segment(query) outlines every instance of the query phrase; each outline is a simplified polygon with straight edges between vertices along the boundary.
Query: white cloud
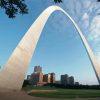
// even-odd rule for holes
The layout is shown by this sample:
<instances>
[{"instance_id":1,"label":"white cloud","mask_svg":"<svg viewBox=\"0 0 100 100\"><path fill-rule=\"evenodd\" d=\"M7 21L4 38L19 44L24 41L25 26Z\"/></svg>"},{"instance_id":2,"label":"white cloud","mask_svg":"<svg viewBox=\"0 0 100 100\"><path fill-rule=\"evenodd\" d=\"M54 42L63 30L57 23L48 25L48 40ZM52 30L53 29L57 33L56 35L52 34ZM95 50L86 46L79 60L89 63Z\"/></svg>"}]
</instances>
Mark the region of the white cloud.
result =
<instances>
[{"instance_id":1,"label":"white cloud","mask_svg":"<svg viewBox=\"0 0 100 100\"><path fill-rule=\"evenodd\" d=\"M95 16L97 17L94 17L92 22L91 23L89 30L88 39L92 42L92 46L95 54L98 60L99 63L100 61L100 16Z\"/></svg>"},{"instance_id":2,"label":"white cloud","mask_svg":"<svg viewBox=\"0 0 100 100\"><path fill-rule=\"evenodd\" d=\"M99 14L100 14L100 9L98 9L96 13Z\"/></svg>"},{"instance_id":3,"label":"white cloud","mask_svg":"<svg viewBox=\"0 0 100 100\"><path fill-rule=\"evenodd\" d=\"M66 10L71 16L75 21L75 23L76 21L83 32L84 33L85 33L88 39L92 41L90 42L94 42L91 44L94 45L94 48L96 48L95 46L97 45L100 40L100 16L96 16L96 14L100 12L100 3L97 3L96 0L63 0L63 3L59 4L57 4L65 9L63 10ZM60 31L60 27L59 29L57 25L59 24L59 26L63 26L63 30L65 26L65 21L64 16L60 13L58 13L58 16L60 17L58 17L54 15L52 17L53 21L52 19L51 24L52 22L51 26L57 29L59 30L57 31ZM47 0L45 3L46 7L47 6L49 5L48 3L49 1ZM50 2L50 4L51 6L51 3L54 3L52 2ZM59 21L59 19L61 20L63 21ZM44 1L46 0L41 0ZM89 29L89 33L88 31Z\"/></svg>"},{"instance_id":4,"label":"white cloud","mask_svg":"<svg viewBox=\"0 0 100 100\"><path fill-rule=\"evenodd\" d=\"M85 12L82 18L81 23L82 23L84 28L87 28L89 25L89 15L86 13Z\"/></svg>"},{"instance_id":5,"label":"white cloud","mask_svg":"<svg viewBox=\"0 0 100 100\"><path fill-rule=\"evenodd\" d=\"M89 19L89 17L87 13L86 12L83 16L83 19L84 21Z\"/></svg>"},{"instance_id":6,"label":"white cloud","mask_svg":"<svg viewBox=\"0 0 100 100\"><path fill-rule=\"evenodd\" d=\"M83 5L85 9L86 7L86 9L90 7L92 2L91 0L84 0Z\"/></svg>"},{"instance_id":7,"label":"white cloud","mask_svg":"<svg viewBox=\"0 0 100 100\"><path fill-rule=\"evenodd\" d=\"M88 38L93 41L99 42L100 40L100 16L96 16L95 18L94 16L92 23L91 21L91 25L89 29L89 33Z\"/></svg>"},{"instance_id":8,"label":"white cloud","mask_svg":"<svg viewBox=\"0 0 100 100\"><path fill-rule=\"evenodd\" d=\"M93 50L96 56L100 63L100 16L96 14L100 13L100 3L97 3L96 0L64 0L64 9L65 7L67 12L68 11L69 13L74 19L76 21L83 32L84 34L85 32L87 37L90 41L90 44L93 44L91 45L93 48Z\"/></svg>"}]
</instances>

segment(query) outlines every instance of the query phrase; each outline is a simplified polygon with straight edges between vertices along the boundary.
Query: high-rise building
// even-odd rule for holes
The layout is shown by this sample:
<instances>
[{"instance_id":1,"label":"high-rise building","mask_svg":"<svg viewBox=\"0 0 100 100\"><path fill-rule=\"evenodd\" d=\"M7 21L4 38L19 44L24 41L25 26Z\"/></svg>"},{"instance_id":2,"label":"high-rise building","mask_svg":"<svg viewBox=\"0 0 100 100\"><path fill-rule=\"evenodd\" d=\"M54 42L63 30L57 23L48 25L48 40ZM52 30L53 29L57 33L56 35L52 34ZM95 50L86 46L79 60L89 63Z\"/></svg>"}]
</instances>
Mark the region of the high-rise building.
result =
<instances>
[{"instance_id":1,"label":"high-rise building","mask_svg":"<svg viewBox=\"0 0 100 100\"><path fill-rule=\"evenodd\" d=\"M55 83L55 73L47 73L49 74L45 74L43 77L43 81L49 83Z\"/></svg>"},{"instance_id":2,"label":"high-rise building","mask_svg":"<svg viewBox=\"0 0 100 100\"><path fill-rule=\"evenodd\" d=\"M50 83L55 83L55 73L48 73L51 75L50 79Z\"/></svg>"},{"instance_id":3,"label":"high-rise building","mask_svg":"<svg viewBox=\"0 0 100 100\"><path fill-rule=\"evenodd\" d=\"M41 73L42 71L42 67L38 66L35 66L34 69L34 73Z\"/></svg>"},{"instance_id":4,"label":"high-rise building","mask_svg":"<svg viewBox=\"0 0 100 100\"><path fill-rule=\"evenodd\" d=\"M31 75L30 83L33 85L37 85L35 86L39 85L42 85L43 83L43 78L42 67L38 66L35 66L34 69L34 71Z\"/></svg>"},{"instance_id":5,"label":"high-rise building","mask_svg":"<svg viewBox=\"0 0 100 100\"><path fill-rule=\"evenodd\" d=\"M30 83L33 85L34 85L38 86L36 85L41 84L43 83L43 73L34 73L32 74L31 75L31 79Z\"/></svg>"},{"instance_id":6,"label":"high-rise building","mask_svg":"<svg viewBox=\"0 0 100 100\"><path fill-rule=\"evenodd\" d=\"M75 77L71 76L69 78L69 85L72 85L73 87L74 83L74 78Z\"/></svg>"},{"instance_id":7,"label":"high-rise building","mask_svg":"<svg viewBox=\"0 0 100 100\"><path fill-rule=\"evenodd\" d=\"M46 74L44 75L43 76L43 81L49 83L51 83L51 79L50 81L51 77L51 74Z\"/></svg>"},{"instance_id":8,"label":"high-rise building","mask_svg":"<svg viewBox=\"0 0 100 100\"><path fill-rule=\"evenodd\" d=\"M61 84L65 85L65 86L69 84L69 78L67 74L63 75L61 75Z\"/></svg>"}]
</instances>

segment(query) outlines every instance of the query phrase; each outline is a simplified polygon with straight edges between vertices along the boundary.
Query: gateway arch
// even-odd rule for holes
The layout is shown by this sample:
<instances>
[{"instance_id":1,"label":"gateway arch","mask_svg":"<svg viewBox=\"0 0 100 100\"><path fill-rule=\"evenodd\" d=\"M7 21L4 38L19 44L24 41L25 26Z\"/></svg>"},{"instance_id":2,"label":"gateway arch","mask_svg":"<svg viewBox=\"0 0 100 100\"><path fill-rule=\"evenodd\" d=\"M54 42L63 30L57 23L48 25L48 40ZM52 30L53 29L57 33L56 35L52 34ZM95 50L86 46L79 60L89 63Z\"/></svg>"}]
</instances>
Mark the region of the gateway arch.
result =
<instances>
[{"instance_id":1,"label":"gateway arch","mask_svg":"<svg viewBox=\"0 0 100 100\"><path fill-rule=\"evenodd\" d=\"M33 24L29 29L17 46L10 57L5 65L4 69L0 72L0 88L6 88L14 90L20 90L22 87L23 82L29 65L32 58L32 54L33 55L38 41L42 31L49 17L53 12L58 10L63 12L71 21L77 30L82 41L89 57L95 73L98 81L100 85L100 67L87 41L83 35L81 31L75 22L68 13L63 10L63 9L58 6L51 6L49 7L45 10L43 12L36 20Z\"/></svg>"}]
</instances>

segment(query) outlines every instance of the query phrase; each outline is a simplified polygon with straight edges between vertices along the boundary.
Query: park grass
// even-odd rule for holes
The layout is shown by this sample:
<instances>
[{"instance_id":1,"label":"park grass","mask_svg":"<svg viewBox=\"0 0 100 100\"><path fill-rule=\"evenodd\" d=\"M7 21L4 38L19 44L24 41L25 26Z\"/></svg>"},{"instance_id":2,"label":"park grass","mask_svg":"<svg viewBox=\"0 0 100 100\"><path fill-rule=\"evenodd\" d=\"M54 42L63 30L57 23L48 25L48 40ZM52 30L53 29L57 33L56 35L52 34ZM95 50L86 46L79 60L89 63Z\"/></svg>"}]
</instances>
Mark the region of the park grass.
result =
<instances>
[{"instance_id":1,"label":"park grass","mask_svg":"<svg viewBox=\"0 0 100 100\"><path fill-rule=\"evenodd\" d=\"M70 98L93 98L100 97L100 90L85 89L63 89L51 87L29 87L31 88L30 91L28 86L28 90L27 90L29 95L37 97L53 98L59 98L57 99L65 98L63 99ZM50 90L50 92L46 92L46 90ZM44 90L45 91L40 91L40 90ZM54 91L55 90L57 91Z\"/></svg>"}]
</instances>

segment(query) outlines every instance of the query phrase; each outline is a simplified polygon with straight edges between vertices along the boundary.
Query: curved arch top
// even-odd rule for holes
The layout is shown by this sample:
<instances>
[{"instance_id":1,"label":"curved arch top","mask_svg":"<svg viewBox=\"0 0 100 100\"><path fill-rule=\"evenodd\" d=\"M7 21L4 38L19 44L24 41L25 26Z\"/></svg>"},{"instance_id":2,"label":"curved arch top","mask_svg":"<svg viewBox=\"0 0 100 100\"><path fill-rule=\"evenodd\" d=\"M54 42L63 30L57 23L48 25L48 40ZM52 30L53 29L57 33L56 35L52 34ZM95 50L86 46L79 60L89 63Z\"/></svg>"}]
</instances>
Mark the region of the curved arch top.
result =
<instances>
[{"instance_id":1,"label":"curved arch top","mask_svg":"<svg viewBox=\"0 0 100 100\"><path fill-rule=\"evenodd\" d=\"M33 55L38 41L42 31L49 17L53 12L58 10L63 12L71 21L77 30L82 41L84 45L91 62L93 66L93 68L94 70L99 83L100 85L100 69L99 64L98 64L96 59L88 43L78 26L68 13L63 10L63 9L58 6L54 6L56 5L48 7L46 10L43 11L43 12L36 20L33 24L29 29L18 45L13 52L5 66L4 71L3 69L0 73L0 87L5 88L13 89L16 90L20 90L22 86L25 76L26 73L30 62L32 58L32 54Z\"/></svg>"}]
</instances>

